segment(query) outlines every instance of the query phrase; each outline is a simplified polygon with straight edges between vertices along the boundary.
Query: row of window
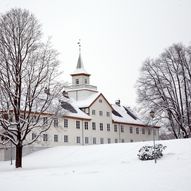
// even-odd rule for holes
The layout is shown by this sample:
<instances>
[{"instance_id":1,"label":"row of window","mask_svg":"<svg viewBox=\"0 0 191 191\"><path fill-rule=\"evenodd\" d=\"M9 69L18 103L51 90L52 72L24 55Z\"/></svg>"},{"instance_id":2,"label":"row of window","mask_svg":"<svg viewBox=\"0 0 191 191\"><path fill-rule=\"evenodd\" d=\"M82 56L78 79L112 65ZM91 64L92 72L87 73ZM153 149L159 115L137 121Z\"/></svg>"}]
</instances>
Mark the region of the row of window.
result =
<instances>
[{"instance_id":1,"label":"row of window","mask_svg":"<svg viewBox=\"0 0 191 191\"><path fill-rule=\"evenodd\" d=\"M43 134L43 141L46 142L48 141L48 134ZM66 144L68 141L68 135L64 135L64 140L63 140ZM54 136L54 142L58 142L58 136L56 133ZM32 133L32 139L35 139L36 138L36 134Z\"/></svg>"},{"instance_id":2,"label":"row of window","mask_svg":"<svg viewBox=\"0 0 191 191\"><path fill-rule=\"evenodd\" d=\"M103 111L99 111L99 116L104 116L104 115ZM96 110L92 110L92 115L96 115ZM106 116L109 117L110 117L110 112L106 112Z\"/></svg>"},{"instance_id":3,"label":"row of window","mask_svg":"<svg viewBox=\"0 0 191 191\"><path fill-rule=\"evenodd\" d=\"M37 116L33 116L31 120L31 123L35 123L39 122L39 120ZM42 117L42 121L43 125L48 125L48 117ZM58 118L54 118L53 121L53 125L54 127L58 127Z\"/></svg>"},{"instance_id":4,"label":"row of window","mask_svg":"<svg viewBox=\"0 0 191 191\"><path fill-rule=\"evenodd\" d=\"M64 119L64 127L68 127L68 119ZM88 130L89 126L88 128L88 122L84 122L84 129L87 130ZM94 122L92 122L92 130L96 130L96 123ZM103 129L103 123L99 123L99 127L100 131L103 131L104 127ZM80 129L80 121L76 121L76 128L79 129ZM137 127L135 130L136 132L136 134L140 134L140 128ZM111 131L111 127L110 124L107 124L107 131ZM133 129L135 128L131 127L130 126L129 131L132 135L133 133ZM117 132L118 130L117 125L114 125L114 132ZM120 132L124 133L124 131L125 131L123 126L120 127ZM141 129L141 133L144 134L145 134L145 128L142 127ZM151 131L149 128L148 130L148 135L152 134L151 133ZM154 134L156 134L156 132L154 129Z\"/></svg>"},{"instance_id":5,"label":"row of window","mask_svg":"<svg viewBox=\"0 0 191 191\"><path fill-rule=\"evenodd\" d=\"M94 144L104 144L104 138L101 138L99 139L95 137L93 137L92 142ZM90 144L91 142L90 138L89 137L85 137L84 142L86 144ZM43 141L46 142L48 141L48 134L43 134ZM69 141L68 135L64 135L64 137L63 141L66 143L70 142ZM76 137L76 142L77 144L81 144L81 137L79 136ZM54 136L54 142L58 142L59 140L58 141L58 136L56 133ZM107 144L111 143L112 139L111 141L111 138L107 138L106 140L105 138L105 143L109 143ZM114 139L114 143L118 143L119 141L118 139ZM121 142L123 143L126 141L123 139L121 139ZM35 134L32 134L32 138L34 139ZM132 140L131 141L132 143Z\"/></svg>"},{"instance_id":6,"label":"row of window","mask_svg":"<svg viewBox=\"0 0 191 191\"><path fill-rule=\"evenodd\" d=\"M79 79L76 79L75 81L76 85L79 85ZM88 80L86 79L84 79L84 83L87 84L88 82Z\"/></svg>"}]
</instances>

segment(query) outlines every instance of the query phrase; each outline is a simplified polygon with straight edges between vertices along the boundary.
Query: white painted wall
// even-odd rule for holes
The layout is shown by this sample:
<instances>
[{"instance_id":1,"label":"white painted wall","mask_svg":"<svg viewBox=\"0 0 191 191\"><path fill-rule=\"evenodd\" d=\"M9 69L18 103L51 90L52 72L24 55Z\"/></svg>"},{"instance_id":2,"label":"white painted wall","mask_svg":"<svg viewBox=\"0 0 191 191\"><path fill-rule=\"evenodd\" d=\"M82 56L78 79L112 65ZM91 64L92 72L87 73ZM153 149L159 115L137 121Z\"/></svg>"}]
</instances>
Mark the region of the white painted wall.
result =
<instances>
[{"instance_id":1,"label":"white painted wall","mask_svg":"<svg viewBox=\"0 0 191 191\"><path fill-rule=\"evenodd\" d=\"M34 143L34 146L51 147L62 145L79 145L85 144L85 137L88 137L88 144L93 144L93 138L96 138L96 144L100 144L101 137L104 141L104 143L108 143L108 139L111 139L111 143L115 143L116 138L118 142L122 142L122 138L125 142L129 142L144 141L153 140L153 135L152 128L150 136L148 133L148 127L144 127L135 125L124 124L114 123L112 121L112 109L108 103L105 100L103 96L100 96L91 106L89 109L92 120L91 120L68 118L68 128L64 127L64 117L59 118L59 126L55 127L51 126L51 128L46 132L48 135L48 141L43 141L42 137L39 138L39 142ZM76 129L76 121L80 121L80 129ZM92 130L92 122L96 122L96 130ZM58 135L58 142L54 142L54 135ZM66 134L68 137L68 142L64 142L64 137ZM80 144L76 143L76 137L80 137ZM100 123L103 123L103 131L100 131ZM156 141L159 137L158 128L157 130L157 134L155 137ZM85 129L85 122L88 122L88 130ZM110 131L107 131L107 124L110 124ZM117 125L117 132L114 131L114 125ZM130 133L130 127L134 128L133 129L133 133ZM102 111L103 115L101 117L98 111ZM136 128L139 128L139 134L136 133ZM142 134L142 129L145 128L145 134ZM93 110L95 110L95 115L91 115ZM121 125L124 129L124 132L121 132ZM109 112L110 116L107 116L107 112ZM33 137L30 135L30 139Z\"/></svg>"}]
</instances>

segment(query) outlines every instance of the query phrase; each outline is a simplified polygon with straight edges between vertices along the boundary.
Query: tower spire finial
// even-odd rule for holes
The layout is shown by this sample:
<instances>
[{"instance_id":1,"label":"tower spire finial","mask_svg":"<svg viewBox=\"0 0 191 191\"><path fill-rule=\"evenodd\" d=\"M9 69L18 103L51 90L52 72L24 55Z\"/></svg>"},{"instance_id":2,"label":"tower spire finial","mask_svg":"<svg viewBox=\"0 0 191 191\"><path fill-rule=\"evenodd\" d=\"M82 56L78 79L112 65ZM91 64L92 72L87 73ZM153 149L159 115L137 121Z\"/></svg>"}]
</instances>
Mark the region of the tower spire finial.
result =
<instances>
[{"instance_id":1,"label":"tower spire finial","mask_svg":"<svg viewBox=\"0 0 191 191\"><path fill-rule=\"evenodd\" d=\"M81 54L81 39L79 39L78 43L77 43L79 47L79 54Z\"/></svg>"}]
</instances>

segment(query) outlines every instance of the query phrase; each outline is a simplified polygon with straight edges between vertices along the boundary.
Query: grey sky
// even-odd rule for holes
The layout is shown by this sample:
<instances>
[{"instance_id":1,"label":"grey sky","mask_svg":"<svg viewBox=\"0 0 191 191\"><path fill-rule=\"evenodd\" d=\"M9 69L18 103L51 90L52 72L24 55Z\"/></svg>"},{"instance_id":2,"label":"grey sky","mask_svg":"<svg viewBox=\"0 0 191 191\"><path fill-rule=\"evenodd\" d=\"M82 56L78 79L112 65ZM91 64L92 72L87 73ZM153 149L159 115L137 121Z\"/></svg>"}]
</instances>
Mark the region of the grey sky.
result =
<instances>
[{"instance_id":1,"label":"grey sky","mask_svg":"<svg viewBox=\"0 0 191 191\"><path fill-rule=\"evenodd\" d=\"M0 0L0 12L3 13L11 8L19 7L27 9L35 15L42 25L43 34L47 37L52 35L52 41L54 48L61 52L59 57L64 74L62 78L63 81L71 81L69 74L74 71L77 63L78 53L77 41L81 37L82 47L82 57L85 68L88 72L92 74L91 79L91 83L98 86L98 90L104 94L108 100L113 102L117 99L121 99L122 103L125 105L135 106L136 92L134 87L139 74L142 63L147 57L157 57L162 51L173 43L182 42L186 45L191 45L191 0Z\"/></svg>"}]
</instances>

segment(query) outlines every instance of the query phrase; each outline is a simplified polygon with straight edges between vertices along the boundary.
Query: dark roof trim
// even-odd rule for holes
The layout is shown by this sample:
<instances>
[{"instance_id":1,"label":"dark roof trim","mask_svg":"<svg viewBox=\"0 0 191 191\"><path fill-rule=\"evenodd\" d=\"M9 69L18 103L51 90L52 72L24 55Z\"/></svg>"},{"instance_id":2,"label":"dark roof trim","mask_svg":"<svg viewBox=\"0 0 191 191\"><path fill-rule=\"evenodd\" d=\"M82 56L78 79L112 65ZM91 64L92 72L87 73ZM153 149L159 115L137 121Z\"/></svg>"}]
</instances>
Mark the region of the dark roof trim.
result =
<instances>
[{"instance_id":1,"label":"dark roof trim","mask_svg":"<svg viewBox=\"0 0 191 191\"><path fill-rule=\"evenodd\" d=\"M90 76L92 74L84 73L77 73L73 74L69 74L72 76L84 75L85 76Z\"/></svg>"}]
</instances>

